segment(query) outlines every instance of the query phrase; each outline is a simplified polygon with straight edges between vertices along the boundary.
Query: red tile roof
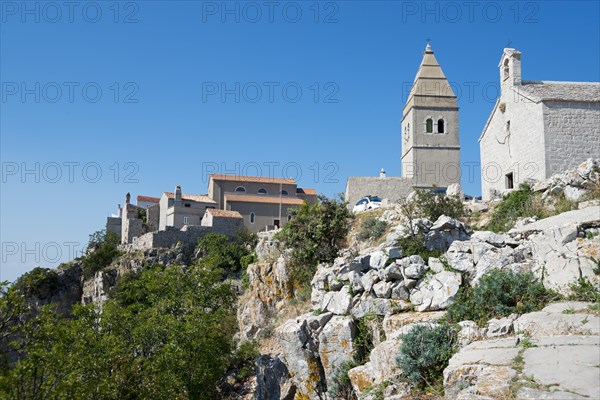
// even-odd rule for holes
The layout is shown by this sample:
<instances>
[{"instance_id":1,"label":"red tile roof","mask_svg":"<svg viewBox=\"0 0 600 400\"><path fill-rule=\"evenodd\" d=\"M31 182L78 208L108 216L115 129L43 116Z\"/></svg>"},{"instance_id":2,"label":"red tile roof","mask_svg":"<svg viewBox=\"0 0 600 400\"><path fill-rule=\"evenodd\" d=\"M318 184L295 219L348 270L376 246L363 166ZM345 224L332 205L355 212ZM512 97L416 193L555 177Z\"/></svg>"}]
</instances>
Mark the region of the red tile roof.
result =
<instances>
[{"instance_id":1,"label":"red tile roof","mask_svg":"<svg viewBox=\"0 0 600 400\"><path fill-rule=\"evenodd\" d=\"M216 202L206 195L198 195L186 194L182 194L182 199L192 201L205 203L216 204ZM164 192L164 196L165 195L170 199L174 199L175 197L174 193L172 192Z\"/></svg>"},{"instance_id":2,"label":"red tile roof","mask_svg":"<svg viewBox=\"0 0 600 400\"><path fill-rule=\"evenodd\" d=\"M216 209L215 209L210 208L205 211L208 212L214 217L235 218L243 218L241 214L237 211L233 211Z\"/></svg>"},{"instance_id":3,"label":"red tile roof","mask_svg":"<svg viewBox=\"0 0 600 400\"><path fill-rule=\"evenodd\" d=\"M317 195L317 193L315 189L309 188L297 188L296 193L299 194L313 195Z\"/></svg>"},{"instance_id":4,"label":"red tile roof","mask_svg":"<svg viewBox=\"0 0 600 400\"><path fill-rule=\"evenodd\" d=\"M261 183L268 183L283 184L296 185L295 179L287 178L266 177L254 176L231 175L223 174L211 174L210 176L213 180L220 181L248 182Z\"/></svg>"},{"instance_id":5,"label":"red tile roof","mask_svg":"<svg viewBox=\"0 0 600 400\"><path fill-rule=\"evenodd\" d=\"M248 195L229 195L225 197L225 202L241 202L258 203L279 204L279 203L287 205L302 205L304 202L304 200L297 198L275 197L254 196Z\"/></svg>"},{"instance_id":6,"label":"red tile roof","mask_svg":"<svg viewBox=\"0 0 600 400\"><path fill-rule=\"evenodd\" d=\"M156 203L160 202L160 198L148 196L140 195L138 195L136 199L137 199L137 202L143 201L146 202L151 202Z\"/></svg>"}]
</instances>

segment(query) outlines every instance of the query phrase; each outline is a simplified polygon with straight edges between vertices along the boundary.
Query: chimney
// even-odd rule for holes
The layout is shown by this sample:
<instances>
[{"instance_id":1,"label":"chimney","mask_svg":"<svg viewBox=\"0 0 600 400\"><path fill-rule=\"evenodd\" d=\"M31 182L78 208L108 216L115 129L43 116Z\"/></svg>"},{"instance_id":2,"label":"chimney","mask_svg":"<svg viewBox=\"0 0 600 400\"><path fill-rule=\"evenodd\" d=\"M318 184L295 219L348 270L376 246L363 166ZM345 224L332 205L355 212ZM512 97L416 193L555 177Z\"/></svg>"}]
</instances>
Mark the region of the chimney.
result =
<instances>
[{"instance_id":1,"label":"chimney","mask_svg":"<svg viewBox=\"0 0 600 400\"><path fill-rule=\"evenodd\" d=\"M130 198L131 196L129 192L126 195L125 201L125 205L131 204L130 203Z\"/></svg>"},{"instance_id":2,"label":"chimney","mask_svg":"<svg viewBox=\"0 0 600 400\"><path fill-rule=\"evenodd\" d=\"M384 168L381 168L379 177L382 178L386 178L386 172Z\"/></svg>"},{"instance_id":3,"label":"chimney","mask_svg":"<svg viewBox=\"0 0 600 400\"><path fill-rule=\"evenodd\" d=\"M182 199L181 186L179 185L177 185L175 189L175 201L181 201Z\"/></svg>"},{"instance_id":4,"label":"chimney","mask_svg":"<svg viewBox=\"0 0 600 400\"><path fill-rule=\"evenodd\" d=\"M118 204L118 214L119 218L122 218L122 209L121 204Z\"/></svg>"}]
</instances>

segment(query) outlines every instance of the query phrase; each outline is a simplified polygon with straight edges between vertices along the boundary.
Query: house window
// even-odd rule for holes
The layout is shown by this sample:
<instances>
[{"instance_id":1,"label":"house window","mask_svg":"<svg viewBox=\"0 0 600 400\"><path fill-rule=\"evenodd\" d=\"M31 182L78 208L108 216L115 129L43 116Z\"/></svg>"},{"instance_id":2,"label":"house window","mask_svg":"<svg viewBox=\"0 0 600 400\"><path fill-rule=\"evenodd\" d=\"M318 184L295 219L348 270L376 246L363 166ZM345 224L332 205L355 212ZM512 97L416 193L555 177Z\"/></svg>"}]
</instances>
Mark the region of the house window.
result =
<instances>
[{"instance_id":1,"label":"house window","mask_svg":"<svg viewBox=\"0 0 600 400\"><path fill-rule=\"evenodd\" d=\"M503 79L506 80L509 76L509 61L510 60L506 59L503 66Z\"/></svg>"},{"instance_id":2,"label":"house window","mask_svg":"<svg viewBox=\"0 0 600 400\"><path fill-rule=\"evenodd\" d=\"M183 221L185 225L189 224L189 218L188 216L184 216L183 219Z\"/></svg>"},{"instance_id":3,"label":"house window","mask_svg":"<svg viewBox=\"0 0 600 400\"><path fill-rule=\"evenodd\" d=\"M445 131L444 120L440 118L437 123L437 128L438 132L436 133L445 133Z\"/></svg>"},{"instance_id":4,"label":"house window","mask_svg":"<svg viewBox=\"0 0 600 400\"><path fill-rule=\"evenodd\" d=\"M433 120L430 118L429 117L426 121L426 133L433 133Z\"/></svg>"},{"instance_id":5,"label":"house window","mask_svg":"<svg viewBox=\"0 0 600 400\"><path fill-rule=\"evenodd\" d=\"M254 224L255 222L255 213L253 212L251 213L250 214L250 223Z\"/></svg>"},{"instance_id":6,"label":"house window","mask_svg":"<svg viewBox=\"0 0 600 400\"><path fill-rule=\"evenodd\" d=\"M242 186L238 186L235 190L235 192L246 192L246 189Z\"/></svg>"},{"instance_id":7,"label":"house window","mask_svg":"<svg viewBox=\"0 0 600 400\"><path fill-rule=\"evenodd\" d=\"M511 172L505 175L505 181L506 189L513 189L514 187L514 177L513 172Z\"/></svg>"},{"instance_id":8,"label":"house window","mask_svg":"<svg viewBox=\"0 0 600 400\"><path fill-rule=\"evenodd\" d=\"M287 196L288 194L287 190L282 190L281 193L281 195L283 195Z\"/></svg>"},{"instance_id":9,"label":"house window","mask_svg":"<svg viewBox=\"0 0 600 400\"><path fill-rule=\"evenodd\" d=\"M257 193L260 194L266 194L268 193L266 189L262 188L260 188Z\"/></svg>"},{"instance_id":10,"label":"house window","mask_svg":"<svg viewBox=\"0 0 600 400\"><path fill-rule=\"evenodd\" d=\"M184 206L188 208L192 207L191 206L191 204L189 203L184 203Z\"/></svg>"}]
</instances>

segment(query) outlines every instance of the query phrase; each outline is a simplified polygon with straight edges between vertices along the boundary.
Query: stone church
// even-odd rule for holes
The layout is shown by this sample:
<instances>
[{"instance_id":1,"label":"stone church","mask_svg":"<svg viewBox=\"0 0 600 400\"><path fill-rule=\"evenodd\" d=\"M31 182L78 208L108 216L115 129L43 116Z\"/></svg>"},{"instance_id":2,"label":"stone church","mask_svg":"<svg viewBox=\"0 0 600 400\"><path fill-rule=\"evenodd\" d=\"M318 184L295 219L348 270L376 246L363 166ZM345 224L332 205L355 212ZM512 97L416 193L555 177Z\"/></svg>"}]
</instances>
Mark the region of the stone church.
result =
<instances>
[{"instance_id":1,"label":"stone church","mask_svg":"<svg viewBox=\"0 0 600 400\"><path fill-rule=\"evenodd\" d=\"M487 201L517 187L522 183L535 180L544 180L559 172L573 168L589 158L600 159L600 82L590 82L527 81L521 79L521 52L507 47L503 52L499 65L501 93L479 139L480 147L482 183L482 198Z\"/></svg>"},{"instance_id":2,"label":"stone church","mask_svg":"<svg viewBox=\"0 0 600 400\"><path fill-rule=\"evenodd\" d=\"M414 189L436 189L443 190L453 183L460 183L459 109L457 105L457 99L429 44L428 43L404 108L401 123L401 157L402 177L388 177L383 169L379 177L348 177L345 196L351 207L361 198L368 195L375 195L393 202L405 197Z\"/></svg>"}]
</instances>

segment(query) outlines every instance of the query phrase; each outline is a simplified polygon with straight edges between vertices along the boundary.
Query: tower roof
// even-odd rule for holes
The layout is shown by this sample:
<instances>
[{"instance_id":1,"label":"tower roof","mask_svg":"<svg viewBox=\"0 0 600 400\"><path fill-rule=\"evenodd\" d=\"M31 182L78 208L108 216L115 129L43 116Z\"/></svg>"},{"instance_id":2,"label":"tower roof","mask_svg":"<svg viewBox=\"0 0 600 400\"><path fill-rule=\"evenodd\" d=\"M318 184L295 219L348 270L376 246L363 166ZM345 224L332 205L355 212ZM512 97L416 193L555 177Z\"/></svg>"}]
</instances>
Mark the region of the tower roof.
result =
<instances>
[{"instance_id":1,"label":"tower roof","mask_svg":"<svg viewBox=\"0 0 600 400\"><path fill-rule=\"evenodd\" d=\"M413 106L428 107L456 107L456 96L453 91L435 56L429 42L423 54L423 58L418 70L406 104L404 110L405 112Z\"/></svg>"}]
</instances>

